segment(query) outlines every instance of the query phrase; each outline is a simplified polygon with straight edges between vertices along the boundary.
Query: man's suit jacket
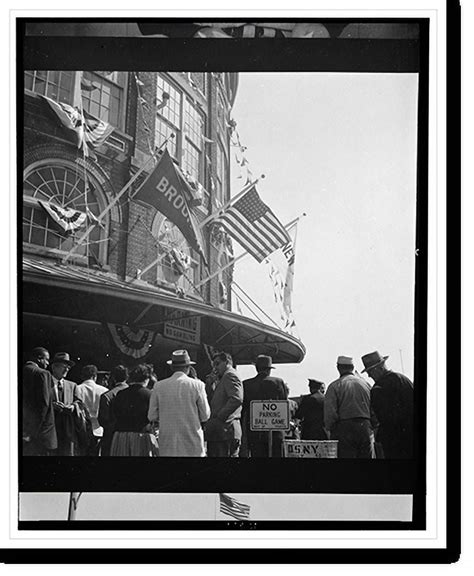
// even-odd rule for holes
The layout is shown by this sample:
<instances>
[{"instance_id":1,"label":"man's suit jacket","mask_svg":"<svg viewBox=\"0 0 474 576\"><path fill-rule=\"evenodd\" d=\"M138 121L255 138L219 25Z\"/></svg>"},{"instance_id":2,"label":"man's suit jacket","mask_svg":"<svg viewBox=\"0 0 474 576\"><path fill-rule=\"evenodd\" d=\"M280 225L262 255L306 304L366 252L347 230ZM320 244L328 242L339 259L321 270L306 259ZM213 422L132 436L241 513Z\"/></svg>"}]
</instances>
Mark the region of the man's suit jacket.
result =
<instances>
[{"instance_id":1,"label":"man's suit jacket","mask_svg":"<svg viewBox=\"0 0 474 576\"><path fill-rule=\"evenodd\" d=\"M243 408L244 414L244 420L249 438L266 442L268 436L266 432L250 432L250 402L253 400L287 400L287 392L283 380L277 377L265 376L262 372L253 378L243 381L244 395L244 404ZM273 435L283 438L284 432L274 432Z\"/></svg>"},{"instance_id":2,"label":"man's suit jacket","mask_svg":"<svg viewBox=\"0 0 474 576\"><path fill-rule=\"evenodd\" d=\"M210 402L211 413L211 417L206 427L206 439L210 441L218 441L234 439L241 439L241 434L240 418L242 409L243 397L243 388L242 383L235 369L231 367L228 367L218 382Z\"/></svg>"},{"instance_id":3,"label":"man's suit jacket","mask_svg":"<svg viewBox=\"0 0 474 576\"><path fill-rule=\"evenodd\" d=\"M61 410L58 406L55 409L55 420L58 443L58 449L55 455L62 456L80 455L80 442L78 436L78 412L77 408L83 409L83 404L76 396L77 386L75 382L63 379L61 383L62 390L56 391L55 380L53 376L52 380L53 394L53 401L57 400L69 407L74 406L76 410L72 411Z\"/></svg>"},{"instance_id":4,"label":"man's suit jacket","mask_svg":"<svg viewBox=\"0 0 474 576\"><path fill-rule=\"evenodd\" d=\"M32 442L37 443L40 448L44 450L53 450L57 448L57 439L53 406L52 387L52 382L51 375L48 371L41 368L34 362L29 361L24 365L23 373L23 436L29 438Z\"/></svg>"}]
</instances>

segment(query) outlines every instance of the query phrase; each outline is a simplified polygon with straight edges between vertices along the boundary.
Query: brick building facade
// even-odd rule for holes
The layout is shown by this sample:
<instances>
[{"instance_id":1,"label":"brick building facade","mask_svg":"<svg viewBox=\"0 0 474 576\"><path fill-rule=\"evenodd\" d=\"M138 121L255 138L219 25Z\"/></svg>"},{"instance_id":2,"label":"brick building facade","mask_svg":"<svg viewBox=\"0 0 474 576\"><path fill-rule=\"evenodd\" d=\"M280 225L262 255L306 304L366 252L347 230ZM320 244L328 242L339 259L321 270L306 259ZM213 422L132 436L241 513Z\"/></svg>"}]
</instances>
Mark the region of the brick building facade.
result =
<instances>
[{"instance_id":1,"label":"brick building facade","mask_svg":"<svg viewBox=\"0 0 474 576\"><path fill-rule=\"evenodd\" d=\"M119 362L153 361L159 374L172 349L186 347L205 365L211 349L227 349L236 356L237 363L249 363L258 353L281 351L280 361L300 361L305 354L301 343L282 332L235 315L231 312L232 266L203 283L232 258L232 244L223 230L211 224L201 226L204 254L200 255L170 218L153 207L133 200L135 195L155 166L149 157L159 148L166 148L180 177L189 210L198 226L230 198L231 110L237 92L238 74L232 73L26 71L24 77L23 191L22 211L23 297L22 346L26 354L31 347L41 345L54 351L68 350L80 365L91 362L106 371ZM106 139L79 148L80 133L55 111L54 101L67 111L83 109L84 117L108 123L113 129ZM73 230L61 229L44 206L66 210L71 219L84 214L84 225ZM90 232L80 244L86 230Z\"/></svg>"}]
</instances>

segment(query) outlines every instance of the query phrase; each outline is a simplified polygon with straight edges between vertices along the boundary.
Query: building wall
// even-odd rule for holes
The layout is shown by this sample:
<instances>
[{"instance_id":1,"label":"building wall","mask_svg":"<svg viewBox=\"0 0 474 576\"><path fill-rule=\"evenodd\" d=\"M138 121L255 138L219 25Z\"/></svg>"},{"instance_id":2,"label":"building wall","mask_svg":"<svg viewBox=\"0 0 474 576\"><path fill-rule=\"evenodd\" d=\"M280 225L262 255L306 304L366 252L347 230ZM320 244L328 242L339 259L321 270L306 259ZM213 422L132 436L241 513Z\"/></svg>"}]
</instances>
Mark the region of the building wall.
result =
<instances>
[{"instance_id":1,"label":"building wall","mask_svg":"<svg viewBox=\"0 0 474 576\"><path fill-rule=\"evenodd\" d=\"M96 150L94 157L84 158L81 151L77 149L74 134L64 129L42 100L27 90L25 95L24 168L28 170L32 163L56 158L66 159L73 165L94 174L99 183L107 203L116 197L149 155L155 144L154 139L156 116L154 110L157 72L140 72L139 77L134 73L129 73L125 91L126 97L124 130L115 130L112 137L124 146L123 153L106 143ZM197 221L201 221L217 208L214 185L217 178L217 143L219 139L225 148L227 166L221 203L229 197L230 132L227 125L223 126L217 122L219 101L217 95L220 90L224 102L227 98L224 79L216 74L195 74L173 73L166 76L167 80L179 90L189 95L190 100L204 113L203 170L201 181L204 191L203 201L194 211ZM121 279L133 279L148 265L156 259L157 251L153 230L156 214L155 209L130 200L133 189L125 193L111 212L106 236L107 256L101 263L104 268ZM200 299L216 306L230 308L230 290L231 268L200 288ZM216 270L223 255L225 242L210 242L213 226L205 226L204 235L209 265L209 270L201 262L200 273L203 279ZM140 280L157 285L157 266L153 266ZM168 283L160 283L165 289L173 291L173 286ZM188 296L194 298L199 297L195 290L190 289ZM71 258L69 262L84 265L84 262ZM223 291L228 293L228 300L223 302ZM225 119L230 111L226 108Z\"/></svg>"}]
</instances>

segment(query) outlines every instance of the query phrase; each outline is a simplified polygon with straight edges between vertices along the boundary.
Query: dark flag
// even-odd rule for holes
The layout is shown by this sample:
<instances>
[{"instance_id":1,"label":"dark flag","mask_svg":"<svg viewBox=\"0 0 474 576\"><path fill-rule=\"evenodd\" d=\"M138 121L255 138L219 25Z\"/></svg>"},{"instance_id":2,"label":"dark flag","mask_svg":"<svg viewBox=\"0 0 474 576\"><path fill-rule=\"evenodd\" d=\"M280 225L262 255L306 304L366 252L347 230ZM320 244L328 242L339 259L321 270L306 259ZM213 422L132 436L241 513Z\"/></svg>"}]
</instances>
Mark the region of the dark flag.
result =
<instances>
[{"instance_id":1,"label":"dark flag","mask_svg":"<svg viewBox=\"0 0 474 576\"><path fill-rule=\"evenodd\" d=\"M213 222L221 224L232 237L259 262L262 262L265 258L278 249L291 243L291 239L284 227L268 206L261 199L253 186L250 190L232 204L220 215Z\"/></svg>"},{"instance_id":2,"label":"dark flag","mask_svg":"<svg viewBox=\"0 0 474 576\"><path fill-rule=\"evenodd\" d=\"M219 494L220 502L220 511L224 514L229 515L233 517L238 520L244 520L249 519L250 511L250 506L239 502L226 494L221 493Z\"/></svg>"},{"instance_id":3,"label":"dark flag","mask_svg":"<svg viewBox=\"0 0 474 576\"><path fill-rule=\"evenodd\" d=\"M164 215L179 228L183 235L192 247L206 260L200 232L188 207L183 180L179 177L169 153L165 150L155 168L135 195L132 200L143 202L154 207Z\"/></svg>"}]
</instances>

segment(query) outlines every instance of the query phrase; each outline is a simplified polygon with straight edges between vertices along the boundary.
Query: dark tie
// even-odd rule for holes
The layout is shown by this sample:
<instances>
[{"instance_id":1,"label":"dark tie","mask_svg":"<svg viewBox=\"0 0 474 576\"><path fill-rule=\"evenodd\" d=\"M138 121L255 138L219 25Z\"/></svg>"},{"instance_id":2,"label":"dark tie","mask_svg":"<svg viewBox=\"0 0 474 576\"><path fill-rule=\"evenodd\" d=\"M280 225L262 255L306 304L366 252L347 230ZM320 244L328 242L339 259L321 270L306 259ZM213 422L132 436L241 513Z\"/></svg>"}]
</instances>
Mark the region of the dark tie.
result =
<instances>
[{"instance_id":1,"label":"dark tie","mask_svg":"<svg viewBox=\"0 0 474 576\"><path fill-rule=\"evenodd\" d=\"M58 400L61 402L63 402L63 382L64 381L60 380L58 382Z\"/></svg>"}]
</instances>

